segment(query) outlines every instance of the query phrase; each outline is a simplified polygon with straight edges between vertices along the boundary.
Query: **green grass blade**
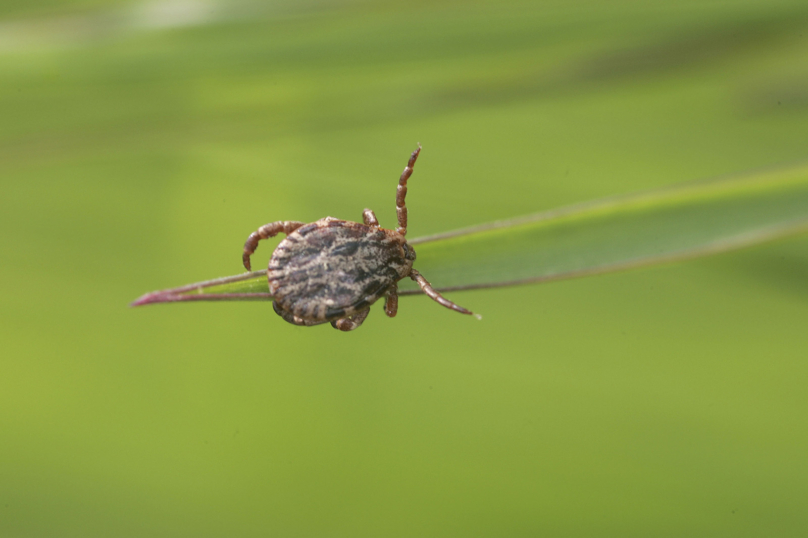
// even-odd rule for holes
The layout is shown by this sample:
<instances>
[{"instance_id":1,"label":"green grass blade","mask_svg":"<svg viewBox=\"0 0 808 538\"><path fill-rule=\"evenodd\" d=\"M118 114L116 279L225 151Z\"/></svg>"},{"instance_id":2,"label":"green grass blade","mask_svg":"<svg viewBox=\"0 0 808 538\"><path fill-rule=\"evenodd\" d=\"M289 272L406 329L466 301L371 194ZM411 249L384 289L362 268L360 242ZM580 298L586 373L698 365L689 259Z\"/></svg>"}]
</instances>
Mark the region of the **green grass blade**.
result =
<instances>
[{"instance_id":1,"label":"green grass blade","mask_svg":"<svg viewBox=\"0 0 808 538\"><path fill-rule=\"evenodd\" d=\"M692 183L667 189L608 199L412 240L418 254L415 266L440 290L476 289L548 281L602 273L712 254L763 242L808 229L808 164L784 169L768 170L741 177ZM195 300L251 300L270 299L265 274L260 271L148 294L132 305ZM420 292L415 284L407 279L399 284L403 295Z\"/></svg>"},{"instance_id":2,"label":"green grass blade","mask_svg":"<svg viewBox=\"0 0 808 538\"><path fill-rule=\"evenodd\" d=\"M440 289L470 289L563 279L701 256L751 245L801 231L808 227L808 164L782 169L765 171L746 176L692 183L667 189L604 200L415 240L417 255L416 267ZM401 288L415 290L414 283L407 283Z\"/></svg>"}]
</instances>

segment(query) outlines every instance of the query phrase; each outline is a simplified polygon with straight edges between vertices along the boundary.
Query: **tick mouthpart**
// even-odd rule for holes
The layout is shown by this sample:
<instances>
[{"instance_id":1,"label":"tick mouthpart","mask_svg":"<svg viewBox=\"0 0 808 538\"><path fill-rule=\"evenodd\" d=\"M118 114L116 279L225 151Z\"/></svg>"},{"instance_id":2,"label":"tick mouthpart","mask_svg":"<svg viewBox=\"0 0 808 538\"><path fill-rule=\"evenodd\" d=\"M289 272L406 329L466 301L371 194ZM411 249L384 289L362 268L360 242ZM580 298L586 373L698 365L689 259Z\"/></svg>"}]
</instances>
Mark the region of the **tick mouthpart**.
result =
<instances>
[{"instance_id":1,"label":"tick mouthpart","mask_svg":"<svg viewBox=\"0 0 808 538\"><path fill-rule=\"evenodd\" d=\"M416 255L415 251L408 243L404 243L402 246L404 253L405 258L410 261L415 261L416 259Z\"/></svg>"}]
</instances>

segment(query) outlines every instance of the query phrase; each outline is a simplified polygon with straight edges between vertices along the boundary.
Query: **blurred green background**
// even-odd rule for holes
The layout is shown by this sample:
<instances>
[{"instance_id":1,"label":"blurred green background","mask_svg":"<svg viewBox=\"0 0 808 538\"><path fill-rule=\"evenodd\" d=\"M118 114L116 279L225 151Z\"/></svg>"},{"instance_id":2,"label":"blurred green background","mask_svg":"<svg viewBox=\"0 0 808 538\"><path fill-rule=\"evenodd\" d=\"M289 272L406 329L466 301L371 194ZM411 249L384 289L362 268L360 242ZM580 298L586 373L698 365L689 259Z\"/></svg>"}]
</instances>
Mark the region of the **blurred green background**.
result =
<instances>
[{"instance_id":1,"label":"blurred green background","mask_svg":"<svg viewBox=\"0 0 808 538\"><path fill-rule=\"evenodd\" d=\"M374 208L383 225L393 227L395 182L417 141L424 147L409 189L411 238L592 199L803 159L808 155L808 4L803 0L691 1L328 1L226 2L183 0L147 2L4 0L0 10L0 536L804 536L808 527L808 240L803 237L703 260L540 286L457 293L449 297L485 316L482 322L454 314L422 297L403 297L397 319L387 319L377 304L362 329L346 335L325 327L297 328L280 320L267 302L126 307L146 291L239 273L242 241L258 226L273 220L359 219L364 207ZM257 250L254 266L266 264L270 243Z\"/></svg>"}]
</instances>

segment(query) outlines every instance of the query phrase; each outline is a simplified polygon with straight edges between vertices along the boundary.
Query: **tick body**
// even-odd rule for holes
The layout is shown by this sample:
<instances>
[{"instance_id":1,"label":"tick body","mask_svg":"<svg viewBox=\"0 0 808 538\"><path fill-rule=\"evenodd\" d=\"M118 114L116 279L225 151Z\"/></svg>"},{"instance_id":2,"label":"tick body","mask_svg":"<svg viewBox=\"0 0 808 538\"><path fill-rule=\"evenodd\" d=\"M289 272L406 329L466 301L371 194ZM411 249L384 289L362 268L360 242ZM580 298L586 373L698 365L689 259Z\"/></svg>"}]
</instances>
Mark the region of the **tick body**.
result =
<instances>
[{"instance_id":1,"label":"tick body","mask_svg":"<svg viewBox=\"0 0 808 538\"><path fill-rule=\"evenodd\" d=\"M441 296L413 266L416 257L414 249L406 242L407 212L405 202L407 183L421 149L420 145L412 155L400 178L396 198L398 229L392 230L381 228L372 210L364 209L362 223L348 221L327 217L309 224L292 221L280 221L266 224L250 235L244 246L243 261L245 267L250 270L250 258L260 240L272 237L282 232L287 236L276 248L270 260L267 273L274 311L286 321L296 325L311 326L329 322L337 329L348 331L358 328L367 317L371 304L385 297L385 313L390 317L397 315L397 281L409 277L417 282L426 295L442 305L463 314L473 314Z\"/></svg>"}]
</instances>

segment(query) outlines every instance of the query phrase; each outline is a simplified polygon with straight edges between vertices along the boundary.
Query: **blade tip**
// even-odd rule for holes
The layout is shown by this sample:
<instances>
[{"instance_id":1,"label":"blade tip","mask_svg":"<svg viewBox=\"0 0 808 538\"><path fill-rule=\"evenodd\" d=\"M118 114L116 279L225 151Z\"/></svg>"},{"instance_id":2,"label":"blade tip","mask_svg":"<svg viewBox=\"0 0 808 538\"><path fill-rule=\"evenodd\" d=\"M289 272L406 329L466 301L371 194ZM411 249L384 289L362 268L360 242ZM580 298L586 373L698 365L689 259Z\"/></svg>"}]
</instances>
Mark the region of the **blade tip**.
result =
<instances>
[{"instance_id":1,"label":"blade tip","mask_svg":"<svg viewBox=\"0 0 808 538\"><path fill-rule=\"evenodd\" d=\"M159 302L163 302L161 300L164 294L157 292L152 292L145 294L129 304L129 307L136 307Z\"/></svg>"}]
</instances>

